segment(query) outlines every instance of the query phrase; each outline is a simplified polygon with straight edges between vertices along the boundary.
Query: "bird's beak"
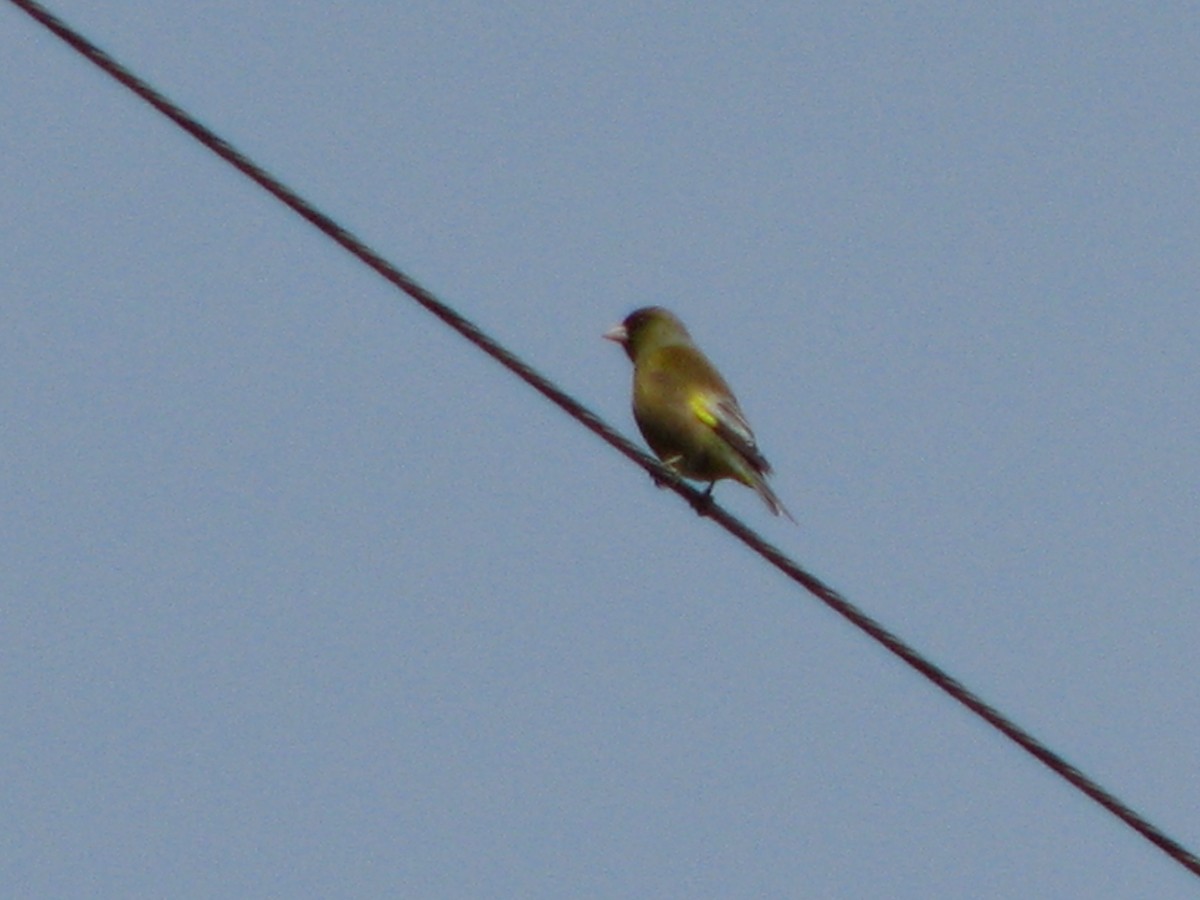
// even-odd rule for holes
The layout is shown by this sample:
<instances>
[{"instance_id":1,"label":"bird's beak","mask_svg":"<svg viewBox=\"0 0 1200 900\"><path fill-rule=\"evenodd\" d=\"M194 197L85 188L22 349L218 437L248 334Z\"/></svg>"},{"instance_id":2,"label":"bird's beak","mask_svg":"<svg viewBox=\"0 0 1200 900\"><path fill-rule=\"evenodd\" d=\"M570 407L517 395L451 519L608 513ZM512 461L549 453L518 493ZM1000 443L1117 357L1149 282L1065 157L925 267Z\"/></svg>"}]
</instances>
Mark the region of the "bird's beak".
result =
<instances>
[{"instance_id":1,"label":"bird's beak","mask_svg":"<svg viewBox=\"0 0 1200 900\"><path fill-rule=\"evenodd\" d=\"M624 345L628 343L628 333L624 324L618 324L607 331L603 334L603 338Z\"/></svg>"}]
</instances>

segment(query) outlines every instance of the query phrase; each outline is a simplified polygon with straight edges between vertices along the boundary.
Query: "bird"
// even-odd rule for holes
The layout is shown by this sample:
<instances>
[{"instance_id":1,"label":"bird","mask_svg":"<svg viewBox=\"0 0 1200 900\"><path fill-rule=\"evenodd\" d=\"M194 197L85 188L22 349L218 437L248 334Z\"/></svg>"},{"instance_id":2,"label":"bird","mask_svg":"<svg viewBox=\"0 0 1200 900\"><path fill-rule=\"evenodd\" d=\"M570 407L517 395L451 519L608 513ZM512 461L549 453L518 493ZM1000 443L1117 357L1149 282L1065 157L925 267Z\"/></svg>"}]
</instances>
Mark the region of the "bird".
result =
<instances>
[{"instance_id":1,"label":"bird","mask_svg":"<svg viewBox=\"0 0 1200 900\"><path fill-rule=\"evenodd\" d=\"M752 431L729 385L695 343L680 319L665 308L652 306L637 309L602 336L622 346L634 365L632 406L634 418L645 440L664 465L684 478L710 482L704 496L709 498L717 480L729 478L755 490L773 514L796 521L765 480L773 469L759 450Z\"/></svg>"}]
</instances>

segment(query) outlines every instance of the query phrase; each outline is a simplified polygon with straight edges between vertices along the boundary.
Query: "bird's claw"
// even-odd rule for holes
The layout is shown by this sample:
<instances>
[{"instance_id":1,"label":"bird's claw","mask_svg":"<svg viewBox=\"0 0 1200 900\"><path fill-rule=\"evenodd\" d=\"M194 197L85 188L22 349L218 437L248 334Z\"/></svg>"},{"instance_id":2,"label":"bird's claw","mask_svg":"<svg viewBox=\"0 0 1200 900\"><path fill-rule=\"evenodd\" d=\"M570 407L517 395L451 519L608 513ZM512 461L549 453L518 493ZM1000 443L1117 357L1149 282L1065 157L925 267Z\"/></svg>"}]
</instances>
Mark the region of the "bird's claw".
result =
<instances>
[{"instance_id":1,"label":"bird's claw","mask_svg":"<svg viewBox=\"0 0 1200 900\"><path fill-rule=\"evenodd\" d=\"M676 456L663 461L668 473L664 475L657 471L651 471L651 477L656 486L661 489L683 485L683 479L673 466L680 459ZM686 494L688 501L699 516L704 517L710 516L715 502L712 495L715 482L711 482L707 487L705 491L698 495Z\"/></svg>"},{"instance_id":2,"label":"bird's claw","mask_svg":"<svg viewBox=\"0 0 1200 900\"><path fill-rule=\"evenodd\" d=\"M670 474L666 476L661 475L655 471L650 472L651 477L656 486L660 489L664 489L680 483L680 478L674 468L674 464L678 459L678 457L672 457L669 459L663 460L663 464L667 469Z\"/></svg>"},{"instance_id":3,"label":"bird's claw","mask_svg":"<svg viewBox=\"0 0 1200 900\"><path fill-rule=\"evenodd\" d=\"M714 504L714 499L712 495L711 484L709 489L697 496L688 500L699 517L710 517Z\"/></svg>"}]
</instances>

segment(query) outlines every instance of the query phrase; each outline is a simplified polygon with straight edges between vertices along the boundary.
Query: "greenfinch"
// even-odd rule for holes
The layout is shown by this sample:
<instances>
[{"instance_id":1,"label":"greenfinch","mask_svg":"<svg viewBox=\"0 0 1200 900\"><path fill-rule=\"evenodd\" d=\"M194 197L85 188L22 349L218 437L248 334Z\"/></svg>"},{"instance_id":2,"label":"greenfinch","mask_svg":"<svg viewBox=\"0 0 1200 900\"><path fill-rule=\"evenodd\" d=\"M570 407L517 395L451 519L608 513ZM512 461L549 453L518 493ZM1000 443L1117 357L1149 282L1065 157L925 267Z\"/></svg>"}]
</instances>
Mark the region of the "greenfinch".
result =
<instances>
[{"instance_id":1,"label":"greenfinch","mask_svg":"<svg viewBox=\"0 0 1200 900\"><path fill-rule=\"evenodd\" d=\"M661 306L636 309L619 325L606 332L603 337L621 344L634 365L632 406L635 420L648 445L666 466L685 478L709 482L708 495L718 480L728 478L754 489L773 513L795 520L765 481L772 468L759 451L752 432L728 384L693 341L682 321Z\"/></svg>"}]
</instances>

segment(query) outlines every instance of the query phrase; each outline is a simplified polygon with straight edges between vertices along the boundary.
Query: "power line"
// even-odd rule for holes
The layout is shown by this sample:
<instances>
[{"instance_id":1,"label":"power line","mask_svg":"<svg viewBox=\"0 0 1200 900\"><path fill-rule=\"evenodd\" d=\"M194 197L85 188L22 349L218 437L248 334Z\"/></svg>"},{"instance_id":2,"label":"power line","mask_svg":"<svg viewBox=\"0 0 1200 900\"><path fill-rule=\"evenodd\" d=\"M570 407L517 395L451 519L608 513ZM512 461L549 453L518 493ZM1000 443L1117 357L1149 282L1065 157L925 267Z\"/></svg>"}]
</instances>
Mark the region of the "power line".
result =
<instances>
[{"instance_id":1,"label":"power line","mask_svg":"<svg viewBox=\"0 0 1200 900\"><path fill-rule=\"evenodd\" d=\"M939 688L1199 877L1200 858L1165 833L911 647L714 502L702 492L684 482L613 429L607 423L453 309L442 302L349 232L66 24L33 0L10 0L17 6L118 82L125 86L398 288L651 475L655 480L677 493L702 514L711 519Z\"/></svg>"}]
</instances>

